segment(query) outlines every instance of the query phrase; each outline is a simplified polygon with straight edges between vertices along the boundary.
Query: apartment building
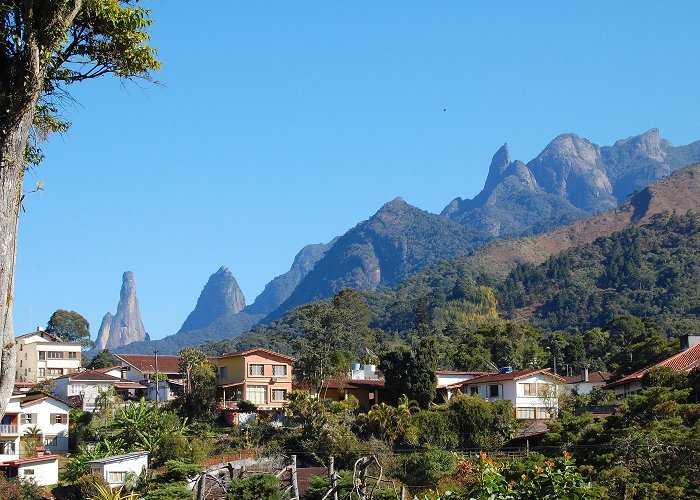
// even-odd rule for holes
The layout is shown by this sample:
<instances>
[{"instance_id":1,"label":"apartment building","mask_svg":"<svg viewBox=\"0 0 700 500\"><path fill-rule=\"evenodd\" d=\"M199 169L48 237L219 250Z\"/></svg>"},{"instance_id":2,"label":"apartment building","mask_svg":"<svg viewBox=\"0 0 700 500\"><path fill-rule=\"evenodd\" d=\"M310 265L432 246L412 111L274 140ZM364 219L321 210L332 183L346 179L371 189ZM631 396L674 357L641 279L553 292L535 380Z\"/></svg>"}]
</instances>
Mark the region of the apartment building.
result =
<instances>
[{"instance_id":1,"label":"apartment building","mask_svg":"<svg viewBox=\"0 0 700 500\"><path fill-rule=\"evenodd\" d=\"M295 358L261 348L257 348L218 357L214 361L218 368L218 379L219 393L224 403L246 400L252 402L261 409L276 409L281 408L286 404L287 394L292 388L292 365Z\"/></svg>"},{"instance_id":2,"label":"apartment building","mask_svg":"<svg viewBox=\"0 0 700 500\"><path fill-rule=\"evenodd\" d=\"M50 378L55 378L67 374L77 372L81 365L82 347L79 342L65 342L55 336L45 332L41 327L36 331L15 338L15 349L17 362L15 381L20 382L38 382Z\"/></svg>"}]
</instances>

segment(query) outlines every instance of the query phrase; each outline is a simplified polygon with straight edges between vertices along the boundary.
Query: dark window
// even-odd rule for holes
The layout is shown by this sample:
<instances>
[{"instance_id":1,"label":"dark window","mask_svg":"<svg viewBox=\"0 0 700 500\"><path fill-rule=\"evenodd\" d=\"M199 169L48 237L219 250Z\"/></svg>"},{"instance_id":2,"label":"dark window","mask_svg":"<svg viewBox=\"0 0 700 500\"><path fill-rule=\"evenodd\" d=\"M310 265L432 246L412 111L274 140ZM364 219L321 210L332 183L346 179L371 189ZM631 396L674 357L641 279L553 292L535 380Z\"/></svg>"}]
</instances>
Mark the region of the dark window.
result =
<instances>
[{"instance_id":1,"label":"dark window","mask_svg":"<svg viewBox=\"0 0 700 500\"><path fill-rule=\"evenodd\" d=\"M499 393L499 386L497 385L490 385L489 388L489 397L498 397Z\"/></svg>"}]
</instances>

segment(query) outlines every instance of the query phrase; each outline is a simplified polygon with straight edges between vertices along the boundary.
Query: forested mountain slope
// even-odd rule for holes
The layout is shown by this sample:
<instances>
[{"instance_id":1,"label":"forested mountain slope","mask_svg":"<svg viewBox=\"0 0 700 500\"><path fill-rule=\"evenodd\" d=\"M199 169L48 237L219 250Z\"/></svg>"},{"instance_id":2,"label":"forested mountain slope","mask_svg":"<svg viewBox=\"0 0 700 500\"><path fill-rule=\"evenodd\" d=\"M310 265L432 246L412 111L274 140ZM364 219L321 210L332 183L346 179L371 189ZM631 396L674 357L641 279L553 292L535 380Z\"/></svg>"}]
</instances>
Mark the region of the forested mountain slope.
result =
<instances>
[{"instance_id":1,"label":"forested mountain slope","mask_svg":"<svg viewBox=\"0 0 700 500\"><path fill-rule=\"evenodd\" d=\"M700 214L690 211L680 215L666 212L654 215L647 225L631 227L607 237L598 238L593 243L573 248L550 258L538 265L522 264L514 269L499 288L500 305L511 317L525 320L549 330L583 330L602 326L614 317L626 314L642 317L654 317L670 326L680 318L693 319L700 313L700 229Z\"/></svg>"}]
</instances>

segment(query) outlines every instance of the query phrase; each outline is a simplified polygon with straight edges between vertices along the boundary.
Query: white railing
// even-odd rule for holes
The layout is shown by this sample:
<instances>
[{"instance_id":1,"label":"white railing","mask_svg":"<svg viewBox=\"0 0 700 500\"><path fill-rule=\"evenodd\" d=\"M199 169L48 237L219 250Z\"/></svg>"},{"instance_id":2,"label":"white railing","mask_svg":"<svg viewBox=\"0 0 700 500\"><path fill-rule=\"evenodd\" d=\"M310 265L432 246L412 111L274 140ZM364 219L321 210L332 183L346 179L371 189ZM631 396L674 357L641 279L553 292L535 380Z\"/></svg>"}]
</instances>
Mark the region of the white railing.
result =
<instances>
[{"instance_id":1,"label":"white railing","mask_svg":"<svg viewBox=\"0 0 700 500\"><path fill-rule=\"evenodd\" d=\"M0 434L17 434L18 432L18 426L16 425L2 424L0 426Z\"/></svg>"}]
</instances>

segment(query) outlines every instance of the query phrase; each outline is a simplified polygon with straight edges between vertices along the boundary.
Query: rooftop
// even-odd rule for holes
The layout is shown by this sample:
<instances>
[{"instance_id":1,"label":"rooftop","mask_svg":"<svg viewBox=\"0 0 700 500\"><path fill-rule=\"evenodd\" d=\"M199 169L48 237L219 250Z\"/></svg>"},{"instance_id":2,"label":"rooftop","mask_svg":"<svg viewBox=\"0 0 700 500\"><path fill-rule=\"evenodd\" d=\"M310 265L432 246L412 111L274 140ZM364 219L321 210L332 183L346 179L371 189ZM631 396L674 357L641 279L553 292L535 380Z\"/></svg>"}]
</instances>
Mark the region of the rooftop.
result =
<instances>
[{"instance_id":1,"label":"rooftop","mask_svg":"<svg viewBox=\"0 0 700 500\"><path fill-rule=\"evenodd\" d=\"M639 370L616 381L607 384L604 388L607 389L635 380L640 380L649 369L657 367L668 367L675 371L690 371L695 367L700 365L700 343L693 346L653 365L644 368Z\"/></svg>"},{"instance_id":2,"label":"rooftop","mask_svg":"<svg viewBox=\"0 0 700 500\"><path fill-rule=\"evenodd\" d=\"M115 455L103 458L90 461L87 463L94 464L102 464L116 462L124 461L138 458L149 455L149 451L136 451L138 452L133 452L119 455Z\"/></svg>"},{"instance_id":3,"label":"rooftop","mask_svg":"<svg viewBox=\"0 0 700 500\"><path fill-rule=\"evenodd\" d=\"M550 372L548 368L530 368L532 369L519 370L503 373L495 373L481 376L459 383L463 385L482 384L522 379L533 375L540 374L554 379L560 382L564 382L563 378Z\"/></svg>"},{"instance_id":4,"label":"rooftop","mask_svg":"<svg viewBox=\"0 0 700 500\"><path fill-rule=\"evenodd\" d=\"M254 353L259 352L289 360L291 362L295 362L296 358L267 349L263 348L253 348L247 350L229 353L218 357L217 359L233 357L240 356L246 356Z\"/></svg>"},{"instance_id":5,"label":"rooftop","mask_svg":"<svg viewBox=\"0 0 700 500\"><path fill-rule=\"evenodd\" d=\"M608 372L598 371L589 371L588 381L584 381L581 375L565 376L564 378L567 384L586 383L599 383L608 382L612 378L612 374Z\"/></svg>"},{"instance_id":6,"label":"rooftop","mask_svg":"<svg viewBox=\"0 0 700 500\"><path fill-rule=\"evenodd\" d=\"M114 356L125 363L132 366L142 373L149 374L155 372L156 356L152 355L118 354ZM158 372L173 375L180 373L179 366L179 360L178 356L168 355L159 355L157 358Z\"/></svg>"}]
</instances>

